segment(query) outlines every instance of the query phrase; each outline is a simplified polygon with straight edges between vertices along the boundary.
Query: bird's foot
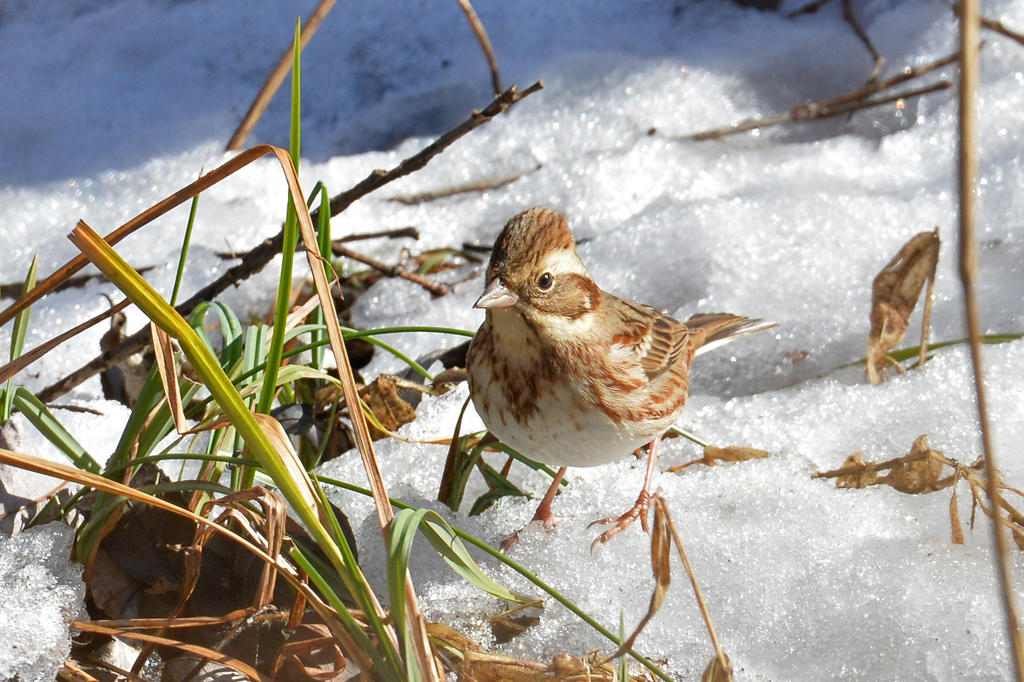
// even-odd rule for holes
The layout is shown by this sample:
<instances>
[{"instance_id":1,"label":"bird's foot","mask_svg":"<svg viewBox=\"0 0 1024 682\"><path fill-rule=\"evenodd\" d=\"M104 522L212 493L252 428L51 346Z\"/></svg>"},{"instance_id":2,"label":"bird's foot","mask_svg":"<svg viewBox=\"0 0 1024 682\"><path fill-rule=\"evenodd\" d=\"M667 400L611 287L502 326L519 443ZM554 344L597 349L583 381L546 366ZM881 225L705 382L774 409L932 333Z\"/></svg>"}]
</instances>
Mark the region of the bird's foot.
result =
<instances>
[{"instance_id":1,"label":"bird's foot","mask_svg":"<svg viewBox=\"0 0 1024 682\"><path fill-rule=\"evenodd\" d=\"M551 513L549 508L546 513L542 514L542 510L539 508L533 519L522 528L518 530L502 541L499 546L502 552L506 552L518 542L522 533L523 533L529 528L537 524L541 524L544 529L549 532L553 531L560 520Z\"/></svg>"},{"instance_id":2,"label":"bird's foot","mask_svg":"<svg viewBox=\"0 0 1024 682\"><path fill-rule=\"evenodd\" d=\"M639 518L644 531L649 533L648 513L651 497L646 489L641 492L633 507L624 514L618 517L609 517L595 521L588 525L588 528L600 524L616 524L596 538L591 546L591 553L599 543L603 544L629 527Z\"/></svg>"}]
</instances>

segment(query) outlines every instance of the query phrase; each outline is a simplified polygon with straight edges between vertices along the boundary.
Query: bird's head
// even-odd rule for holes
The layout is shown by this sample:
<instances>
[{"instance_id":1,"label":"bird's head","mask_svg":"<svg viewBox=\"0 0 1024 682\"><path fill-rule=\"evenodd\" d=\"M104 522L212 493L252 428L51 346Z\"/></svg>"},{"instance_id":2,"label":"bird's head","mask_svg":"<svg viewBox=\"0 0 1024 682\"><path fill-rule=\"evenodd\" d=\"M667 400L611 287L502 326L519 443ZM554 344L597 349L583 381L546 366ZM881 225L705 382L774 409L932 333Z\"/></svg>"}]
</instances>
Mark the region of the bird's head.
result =
<instances>
[{"instance_id":1,"label":"bird's head","mask_svg":"<svg viewBox=\"0 0 1024 682\"><path fill-rule=\"evenodd\" d=\"M575 320L596 308L600 302L601 294L576 252L574 239L564 215L550 209L535 207L521 213L509 220L496 240L488 266L485 291L474 306L487 310L489 315L520 314L533 323L555 322L556 318Z\"/></svg>"}]
</instances>

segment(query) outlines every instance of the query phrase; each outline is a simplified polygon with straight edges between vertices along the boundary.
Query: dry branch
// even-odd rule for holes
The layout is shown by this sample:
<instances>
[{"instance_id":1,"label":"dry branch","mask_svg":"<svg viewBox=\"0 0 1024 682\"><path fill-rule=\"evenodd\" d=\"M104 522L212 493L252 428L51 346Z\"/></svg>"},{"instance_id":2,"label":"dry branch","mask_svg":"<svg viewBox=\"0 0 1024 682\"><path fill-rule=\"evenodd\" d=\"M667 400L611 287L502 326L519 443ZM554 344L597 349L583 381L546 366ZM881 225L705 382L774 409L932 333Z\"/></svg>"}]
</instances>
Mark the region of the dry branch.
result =
<instances>
[{"instance_id":1,"label":"dry branch","mask_svg":"<svg viewBox=\"0 0 1024 682\"><path fill-rule=\"evenodd\" d=\"M471 4L468 0L456 0L465 14L476 37L479 42L488 62L492 78L493 91L496 97L500 95L503 91L500 75L497 63L490 40L483 25Z\"/></svg>"},{"instance_id":2,"label":"dry branch","mask_svg":"<svg viewBox=\"0 0 1024 682\"><path fill-rule=\"evenodd\" d=\"M784 113L759 119L749 119L732 126L707 131L682 138L687 139L703 140L796 121L809 120L823 117L815 112L822 109L837 112L829 115L839 115L856 110L842 107L856 103L862 103L870 96L954 63L960 57L959 52L916 68L905 68L902 73L882 81L872 83L858 90L824 101L796 107ZM885 102L875 101L869 106L876 106Z\"/></svg>"},{"instance_id":3,"label":"dry branch","mask_svg":"<svg viewBox=\"0 0 1024 682\"><path fill-rule=\"evenodd\" d=\"M291 69L294 55L294 39L285 51L259 92L226 146L225 151L236 151L242 148L248 136L259 120ZM337 0L321 0L321 2L303 25L300 34L300 52L305 48Z\"/></svg>"},{"instance_id":4,"label":"dry branch","mask_svg":"<svg viewBox=\"0 0 1024 682\"><path fill-rule=\"evenodd\" d=\"M406 205L416 205L461 194L475 192L483 192L489 190L498 189L519 179L542 169L542 163L533 168L524 172L518 172L494 178L475 181L439 190L407 195L398 195L388 198L388 200Z\"/></svg>"},{"instance_id":5,"label":"dry branch","mask_svg":"<svg viewBox=\"0 0 1024 682\"><path fill-rule=\"evenodd\" d=\"M450 289L446 284L434 281L429 278L414 272L404 270L401 265L391 265L352 250L335 241L332 245L332 254L346 257L355 260L383 273L390 277L399 277L418 284L436 297L444 296L450 293Z\"/></svg>"},{"instance_id":6,"label":"dry branch","mask_svg":"<svg viewBox=\"0 0 1024 682\"><path fill-rule=\"evenodd\" d=\"M994 506L1000 505L1000 480L988 417L982 354L982 329L975 285L977 277L977 245L974 233L974 215L977 196L976 184L978 165L976 126L977 114L976 95L980 78L979 50L964 48L978 44L980 29L980 0L963 0L960 13L961 54L960 63L958 144L959 148L959 187L960 273L965 295L965 313L969 334L979 423L985 460L988 495ZM1009 564L1007 539L1000 523L994 522L993 530L997 551L997 566L1001 584L1007 629L1014 654L1016 679L1024 682L1024 641L1020 628L1013 585L1014 581Z\"/></svg>"},{"instance_id":7,"label":"dry branch","mask_svg":"<svg viewBox=\"0 0 1024 682\"><path fill-rule=\"evenodd\" d=\"M715 139L752 130L794 122L820 119L838 116L894 102L924 95L951 88L951 84L945 81L875 99L859 99L855 101L848 101L854 93L830 100L799 106L781 114L758 119L749 119L731 126L715 129L677 138L683 140L702 140ZM862 93L876 87L869 86L857 92ZM837 104L837 100L844 100Z\"/></svg>"}]
</instances>

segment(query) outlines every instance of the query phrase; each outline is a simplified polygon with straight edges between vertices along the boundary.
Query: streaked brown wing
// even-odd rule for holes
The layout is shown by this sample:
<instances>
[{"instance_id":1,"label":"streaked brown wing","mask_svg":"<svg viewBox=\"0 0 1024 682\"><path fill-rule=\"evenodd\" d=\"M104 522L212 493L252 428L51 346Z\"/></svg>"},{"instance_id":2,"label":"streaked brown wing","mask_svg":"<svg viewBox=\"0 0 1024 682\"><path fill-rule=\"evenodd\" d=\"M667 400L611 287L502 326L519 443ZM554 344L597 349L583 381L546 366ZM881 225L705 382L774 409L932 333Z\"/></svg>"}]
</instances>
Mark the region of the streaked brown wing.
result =
<instances>
[{"instance_id":1,"label":"streaked brown wing","mask_svg":"<svg viewBox=\"0 0 1024 682\"><path fill-rule=\"evenodd\" d=\"M653 381L680 360L687 348L689 340L689 330L684 324L651 307L616 298L615 303L620 316L618 332L613 336L612 342L635 349L639 357L641 366L649 381Z\"/></svg>"}]
</instances>

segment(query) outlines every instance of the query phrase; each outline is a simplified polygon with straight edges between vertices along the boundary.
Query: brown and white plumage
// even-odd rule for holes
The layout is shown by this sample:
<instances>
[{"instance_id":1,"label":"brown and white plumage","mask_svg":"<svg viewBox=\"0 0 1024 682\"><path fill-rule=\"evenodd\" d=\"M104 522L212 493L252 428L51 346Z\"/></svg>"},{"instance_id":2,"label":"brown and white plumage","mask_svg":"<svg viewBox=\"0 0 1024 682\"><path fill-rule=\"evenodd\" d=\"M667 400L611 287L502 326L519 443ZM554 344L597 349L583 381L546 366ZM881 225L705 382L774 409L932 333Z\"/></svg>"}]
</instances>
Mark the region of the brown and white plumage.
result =
<instances>
[{"instance_id":1,"label":"brown and white plumage","mask_svg":"<svg viewBox=\"0 0 1024 682\"><path fill-rule=\"evenodd\" d=\"M599 289L576 254L574 238L563 215L538 206L511 218L497 239L489 262L485 292L476 305L487 310L486 318L468 350L467 367L473 401L486 426L499 439L532 460L559 466L594 466L620 459L644 444L654 442L677 420L686 402L690 363L698 353L773 324L725 314L700 314L682 323L651 307L622 299ZM537 514L549 514L551 491Z\"/></svg>"}]
</instances>

